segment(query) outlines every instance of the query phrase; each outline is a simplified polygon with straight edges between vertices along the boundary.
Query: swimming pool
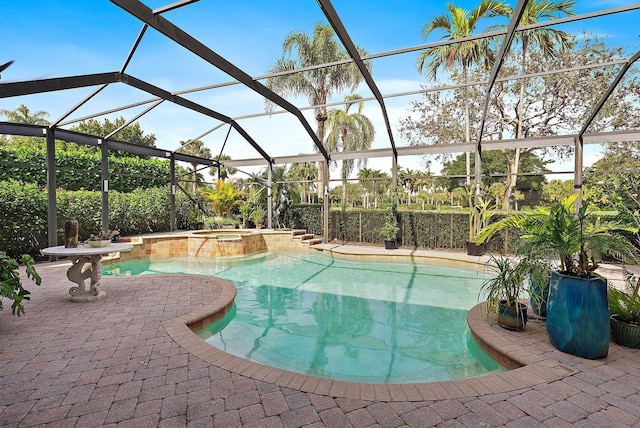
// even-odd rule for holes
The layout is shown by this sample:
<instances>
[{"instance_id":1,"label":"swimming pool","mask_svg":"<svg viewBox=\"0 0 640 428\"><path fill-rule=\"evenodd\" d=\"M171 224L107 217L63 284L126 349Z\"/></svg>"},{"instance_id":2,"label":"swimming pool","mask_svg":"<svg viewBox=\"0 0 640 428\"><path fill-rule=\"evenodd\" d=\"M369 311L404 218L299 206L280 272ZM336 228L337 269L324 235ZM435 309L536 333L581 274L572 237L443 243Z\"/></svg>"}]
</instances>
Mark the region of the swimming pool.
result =
<instances>
[{"instance_id":1,"label":"swimming pool","mask_svg":"<svg viewBox=\"0 0 640 428\"><path fill-rule=\"evenodd\" d=\"M342 380L370 383L397 383L439 381L479 375L504 369L482 352L471 338L466 323L466 311L477 303L482 276L476 271L442 263L378 262L374 263L333 258L322 253L306 252L270 252L247 257L227 258L181 258L142 260L119 263L105 268L105 275L115 274L191 273L213 275L230 280L237 287L236 306L226 317L195 333L223 351L268 365L304 374Z\"/></svg>"}]
</instances>

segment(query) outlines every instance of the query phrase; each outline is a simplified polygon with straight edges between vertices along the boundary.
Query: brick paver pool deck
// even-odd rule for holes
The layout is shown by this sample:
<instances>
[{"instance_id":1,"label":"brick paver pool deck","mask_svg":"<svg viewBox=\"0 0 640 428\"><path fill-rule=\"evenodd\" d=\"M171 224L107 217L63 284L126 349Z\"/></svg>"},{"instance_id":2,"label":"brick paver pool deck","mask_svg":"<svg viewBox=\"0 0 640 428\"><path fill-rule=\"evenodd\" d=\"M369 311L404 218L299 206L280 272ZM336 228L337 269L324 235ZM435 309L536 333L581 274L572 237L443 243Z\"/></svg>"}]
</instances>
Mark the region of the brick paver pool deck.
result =
<instances>
[{"instance_id":1,"label":"brick paver pool deck","mask_svg":"<svg viewBox=\"0 0 640 428\"><path fill-rule=\"evenodd\" d=\"M518 362L526 366L503 373L455 381L404 385L371 385L321 380L249 363L205 346L185 327L231 297L224 281L204 276L172 275L103 278L102 287L109 295L98 302L74 303L68 298L67 261L37 265L44 282L39 288L25 280L32 294L24 317L14 317L5 302L5 310L0 312L0 427L52 426L57 427L182 427L362 427L495 426L528 427L545 426L640 427L640 351L624 349L612 342L607 359L590 361L559 352L549 342L542 322L531 321L526 332L510 332L497 326L477 308L469 313L471 330L490 346L503 350L505 361Z\"/></svg>"}]
</instances>

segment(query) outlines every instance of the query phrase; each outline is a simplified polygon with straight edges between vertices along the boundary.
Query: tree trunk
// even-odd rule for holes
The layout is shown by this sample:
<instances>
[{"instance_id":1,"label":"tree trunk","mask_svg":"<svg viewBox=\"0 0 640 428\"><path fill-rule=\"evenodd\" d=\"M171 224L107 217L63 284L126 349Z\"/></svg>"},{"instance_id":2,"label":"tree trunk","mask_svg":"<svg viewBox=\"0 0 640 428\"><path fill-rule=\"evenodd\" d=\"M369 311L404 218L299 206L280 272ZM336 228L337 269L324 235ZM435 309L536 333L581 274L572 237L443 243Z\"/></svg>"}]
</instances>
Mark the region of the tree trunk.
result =
<instances>
[{"instance_id":1,"label":"tree trunk","mask_svg":"<svg viewBox=\"0 0 640 428\"><path fill-rule=\"evenodd\" d=\"M197 190L197 164L192 164L193 172L193 180L192 187L194 195L196 194Z\"/></svg>"},{"instance_id":2,"label":"tree trunk","mask_svg":"<svg viewBox=\"0 0 640 428\"><path fill-rule=\"evenodd\" d=\"M507 184L508 183L505 195L504 207L508 210L510 205L510 197L515 190L517 183L517 175L519 167L520 155L520 148L516 148L513 160L513 162L509 164L509 174L516 174L508 176ZM517 109L517 116L518 114L515 140L522 138L522 132L524 109L524 99L525 95L526 79L520 79L520 91ZM522 74L526 74L527 36L524 34L522 42Z\"/></svg>"},{"instance_id":3,"label":"tree trunk","mask_svg":"<svg viewBox=\"0 0 640 428\"><path fill-rule=\"evenodd\" d=\"M517 170L516 157L505 156L507 163L507 174L505 186L505 192L504 196L502 209L505 211L509 211L510 207L510 202L512 191L515 187L515 178L517 177L514 172Z\"/></svg>"},{"instance_id":4,"label":"tree trunk","mask_svg":"<svg viewBox=\"0 0 640 428\"><path fill-rule=\"evenodd\" d=\"M465 142L468 143L470 142L470 127L469 106L468 87L464 86L465 112ZM467 186L470 186L470 152L467 151L465 154L466 160L466 182ZM466 86L467 80L467 71L466 64L463 63L463 82Z\"/></svg>"}]
</instances>

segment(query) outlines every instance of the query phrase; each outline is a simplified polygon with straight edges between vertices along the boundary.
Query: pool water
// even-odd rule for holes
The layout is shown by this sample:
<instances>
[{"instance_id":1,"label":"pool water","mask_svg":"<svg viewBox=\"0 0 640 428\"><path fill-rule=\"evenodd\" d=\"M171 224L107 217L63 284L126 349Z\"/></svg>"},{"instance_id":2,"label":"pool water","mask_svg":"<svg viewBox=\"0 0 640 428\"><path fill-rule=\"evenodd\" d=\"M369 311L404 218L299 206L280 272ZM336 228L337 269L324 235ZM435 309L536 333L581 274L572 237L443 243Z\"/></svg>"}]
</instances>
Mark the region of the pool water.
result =
<instances>
[{"instance_id":1,"label":"pool water","mask_svg":"<svg viewBox=\"0 0 640 428\"><path fill-rule=\"evenodd\" d=\"M466 321L467 310L477 303L482 274L476 271L442 263L380 262L366 262L332 258L322 253L302 252L276 252L229 259L201 258L181 258L140 260L115 264L105 268L104 275L171 273L191 273L213 275L230 280L237 288L236 306L227 316L196 333L210 344L226 352L272 366L304 374L341 380L371 383L398 383L440 381L480 375L505 369L485 354L471 338Z\"/></svg>"}]
</instances>

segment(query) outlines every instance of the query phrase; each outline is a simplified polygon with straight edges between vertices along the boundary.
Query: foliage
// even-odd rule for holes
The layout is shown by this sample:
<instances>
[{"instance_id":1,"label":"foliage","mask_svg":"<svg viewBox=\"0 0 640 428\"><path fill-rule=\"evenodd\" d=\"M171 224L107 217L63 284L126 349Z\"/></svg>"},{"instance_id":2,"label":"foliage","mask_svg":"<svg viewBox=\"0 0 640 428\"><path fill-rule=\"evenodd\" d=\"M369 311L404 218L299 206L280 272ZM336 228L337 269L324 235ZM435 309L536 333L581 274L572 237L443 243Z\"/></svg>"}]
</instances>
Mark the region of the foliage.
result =
<instances>
[{"instance_id":1,"label":"foliage","mask_svg":"<svg viewBox=\"0 0 640 428\"><path fill-rule=\"evenodd\" d=\"M574 193L573 180L559 180L555 179L543 184L542 191L542 199L547 202L551 203L560 201L565 199L569 197Z\"/></svg>"},{"instance_id":2,"label":"foliage","mask_svg":"<svg viewBox=\"0 0 640 428\"><path fill-rule=\"evenodd\" d=\"M640 278L625 269L625 285L623 289L619 289L611 287L608 288L608 295L611 314L615 314L623 321L635 324L640 325Z\"/></svg>"},{"instance_id":3,"label":"foliage","mask_svg":"<svg viewBox=\"0 0 640 428\"><path fill-rule=\"evenodd\" d=\"M477 204L469 210L469 242L477 242L477 236L480 230L488 226L492 217L497 211L496 209L491 209L492 200L479 198Z\"/></svg>"},{"instance_id":4,"label":"foliage","mask_svg":"<svg viewBox=\"0 0 640 428\"><path fill-rule=\"evenodd\" d=\"M200 140L196 140L192 141L180 141L181 148L178 150L182 153L207 159L210 159L212 155L210 150L206 147L204 142ZM198 173L199 164L195 163L191 163L192 171L192 189L194 194L197 193L197 189L203 180L202 175ZM218 180L224 180L220 176Z\"/></svg>"},{"instance_id":5,"label":"foliage","mask_svg":"<svg viewBox=\"0 0 640 428\"><path fill-rule=\"evenodd\" d=\"M34 254L46 244L47 218L47 204L46 193L44 189L35 185L12 180L0 182L0 232L0 248L12 257L17 257L21 254Z\"/></svg>"},{"instance_id":6,"label":"foliage","mask_svg":"<svg viewBox=\"0 0 640 428\"><path fill-rule=\"evenodd\" d=\"M234 188L232 183L221 180L217 180L215 184L215 188L205 187L201 189L202 196L210 202L216 215L223 217L228 215L234 207L238 206L242 201L238 198L244 193Z\"/></svg>"},{"instance_id":7,"label":"foliage","mask_svg":"<svg viewBox=\"0 0 640 428\"><path fill-rule=\"evenodd\" d=\"M329 130L324 144L328 152L340 151L353 151L366 150L370 149L375 136L375 129L371 121L362 112L364 104L360 95L355 94L345 97L345 109L331 109L328 113L327 126ZM346 187L347 179L352 172L355 164L355 159L342 159L341 177L343 182L342 195L342 206L343 212L346 208ZM367 159L358 159L358 168L366 167ZM350 113L350 109L357 103L357 111Z\"/></svg>"},{"instance_id":8,"label":"foliage","mask_svg":"<svg viewBox=\"0 0 640 428\"><path fill-rule=\"evenodd\" d=\"M481 284L480 295L487 299L487 312L497 315L499 303L503 302L508 306L515 307L517 314L522 310L522 305L518 299L526 292L525 282L526 276L526 272L518 262L507 257L501 256L498 257L492 256L485 266L489 277Z\"/></svg>"},{"instance_id":9,"label":"foliage","mask_svg":"<svg viewBox=\"0 0 640 428\"><path fill-rule=\"evenodd\" d=\"M263 223L266 214L266 210L261 206L256 206L251 213L250 218L256 226Z\"/></svg>"},{"instance_id":10,"label":"foliage","mask_svg":"<svg viewBox=\"0 0 640 428\"><path fill-rule=\"evenodd\" d=\"M380 234L382 238L386 241L396 240L399 229L394 223L393 218L390 214L386 219L386 220L383 226L380 230Z\"/></svg>"},{"instance_id":11,"label":"foliage","mask_svg":"<svg viewBox=\"0 0 640 428\"><path fill-rule=\"evenodd\" d=\"M590 113L593 105L593 94L603 94L618 71L615 67L600 67L570 72L549 74L528 79L526 96L523 101L522 137L532 137L573 134L578 132ZM467 98L472 103L471 120L474 138L478 135L485 92L481 86L472 86L465 94L462 88L448 91L428 91L424 93L424 99L412 104L412 114L401 122L401 133L412 145L461 143L465 138L463 126L464 104ZM555 58L546 58L538 48L529 48L528 73L535 73L584 65L586 59L591 63L604 63L626 56L621 49L611 48L596 37L584 35L574 47L559 49ZM611 131L636 128L640 121L640 114L633 104L640 94L640 83L637 69L630 69L624 79L605 104L587 132ZM484 134L486 140L504 140L515 138L518 121L514 116L517 112L521 86L518 79L497 82L493 89ZM501 76L519 76L521 69L519 57L509 54L501 69ZM565 158L571 149L563 145L544 149L536 149L539 156L548 155L557 158ZM515 173L515 150L501 150L509 173ZM453 69L449 74L454 84L463 82L462 71ZM472 79L478 81L486 79L485 71L473 70ZM528 148L520 150L521 156L534 149Z\"/></svg>"},{"instance_id":12,"label":"foliage","mask_svg":"<svg viewBox=\"0 0 640 428\"><path fill-rule=\"evenodd\" d=\"M20 315L24 314L24 310L23 301L30 300L29 291L24 288L19 276L19 265L17 261L7 256L6 252L0 251L0 311L3 307L2 298L6 298L12 301L11 309L13 315ZM35 270L33 257L25 254L21 256L21 261L25 268L27 276L33 280L39 286L42 280Z\"/></svg>"},{"instance_id":13,"label":"foliage","mask_svg":"<svg viewBox=\"0 0 640 428\"><path fill-rule=\"evenodd\" d=\"M223 227L229 225L235 226L237 223L236 219L225 217L204 217L204 229L218 229Z\"/></svg>"},{"instance_id":14,"label":"foliage","mask_svg":"<svg viewBox=\"0 0 640 428\"><path fill-rule=\"evenodd\" d=\"M112 133L112 132L126 124L126 120L122 117L118 117L112 122L107 118L102 123L95 119L91 119L81 122L76 126L71 127L71 130L99 137L103 137ZM138 145L151 147L155 147L156 138L154 134L145 135L139 124L135 122L124 127L111 137L112 139ZM126 156L133 156L130 154L126 153L116 154L115 156L125 155Z\"/></svg>"},{"instance_id":15,"label":"foliage","mask_svg":"<svg viewBox=\"0 0 640 428\"><path fill-rule=\"evenodd\" d=\"M218 179L226 180L229 176L234 175L237 171L237 169L232 167L226 167L223 165L224 161L233 160L230 156L223 154L213 156L212 159L218 161L223 161L217 166L212 166L209 170L210 175L214 176ZM208 153L204 152L204 156L202 157L207 157Z\"/></svg>"},{"instance_id":16,"label":"foliage","mask_svg":"<svg viewBox=\"0 0 640 428\"><path fill-rule=\"evenodd\" d=\"M110 172L109 185L110 189L120 191L128 191L132 189L155 187L166 184L169 179L169 162L162 160L148 160L131 157L121 157L109 156L109 168ZM101 190L101 157L99 153L89 153L79 150L69 150L65 151L57 150L56 155L56 163L58 170L56 177L57 185L68 190ZM47 170L42 166L46 164L46 151L30 147L10 148L0 147L0 162L9 162L0 171L0 181L15 179L44 186L47 184Z\"/></svg>"},{"instance_id":17,"label":"foliage","mask_svg":"<svg viewBox=\"0 0 640 428\"><path fill-rule=\"evenodd\" d=\"M0 223L0 247L11 257L17 257L21 254L38 255L40 249L47 246L47 197L45 189L34 185L11 180L0 182ZM126 193L109 191L109 224L112 229L118 229L124 235L166 231L170 230L170 195L168 187L163 188L139 189ZM79 240L86 240L90 235L101 232L101 192L85 191L70 191L58 189L56 194L58 239L62 240L62 232L65 219L71 217L78 219L79 225ZM176 216L178 229L192 229L201 219L201 215L193 221L190 217L194 210L193 203L180 192L176 196Z\"/></svg>"},{"instance_id":18,"label":"foliage","mask_svg":"<svg viewBox=\"0 0 640 428\"><path fill-rule=\"evenodd\" d=\"M534 153L525 153L521 155L520 164L520 172L529 173L540 173L540 175L529 175L519 178L516 188L523 191L532 189L535 190L540 190L545 179L542 173L549 171L546 164L550 163ZM483 151L481 168L482 174L482 185L489 187L496 183L504 184L508 169L505 157L501 151ZM444 175L459 176L446 179L448 189L452 189L465 185L465 164L464 153L450 160L443 162L443 167L441 173ZM475 168L475 159L471 159L471 169ZM503 187L503 191L500 197L500 201L504 196L504 190L507 189Z\"/></svg>"},{"instance_id":19,"label":"foliage","mask_svg":"<svg viewBox=\"0 0 640 428\"><path fill-rule=\"evenodd\" d=\"M310 105L317 106L314 111L317 124L316 134L320 143L324 142L325 133L324 128L328 116L326 104L334 94L347 90L354 91L363 79L357 65L353 62L341 43L335 37L335 33L331 25L318 22L314 26L311 36L301 31L293 31L286 36L282 46L282 56L268 69L268 73L275 75L266 79L265 86L284 97L291 95L306 97ZM288 71L317 65L319 61L323 63L338 62L342 63L331 67L319 68L314 67L306 71L295 73L287 73ZM265 109L270 112L274 110L274 104L270 101L266 101ZM319 175L320 182L324 182L325 168L320 168ZM355 47L361 56L366 55L366 51L359 47ZM323 190L322 186L318 186L318 196L322 197ZM366 66L371 72L371 63L367 62ZM318 151L318 146L313 148Z\"/></svg>"},{"instance_id":20,"label":"foliage","mask_svg":"<svg viewBox=\"0 0 640 428\"><path fill-rule=\"evenodd\" d=\"M598 265L596 257L611 256L626 262L637 260L635 248L620 232L637 233L637 229L618 219L603 219L593 210L589 208L589 203L585 201L576 211L575 204L580 194L574 194L570 198L547 207L541 207L529 212L516 212L482 229L478 235L477 241L481 243L491 238L494 233L509 227L519 229L523 232L522 237L525 247L537 254L555 255L560 264L560 272L567 275L581 277L593 277Z\"/></svg>"},{"instance_id":21,"label":"foliage","mask_svg":"<svg viewBox=\"0 0 640 428\"><path fill-rule=\"evenodd\" d=\"M21 104L16 110L0 109L0 115L5 116L9 122L28 124L37 125L47 125L50 123L45 119L49 114L45 111L37 111L32 113L26 105Z\"/></svg>"}]
</instances>

